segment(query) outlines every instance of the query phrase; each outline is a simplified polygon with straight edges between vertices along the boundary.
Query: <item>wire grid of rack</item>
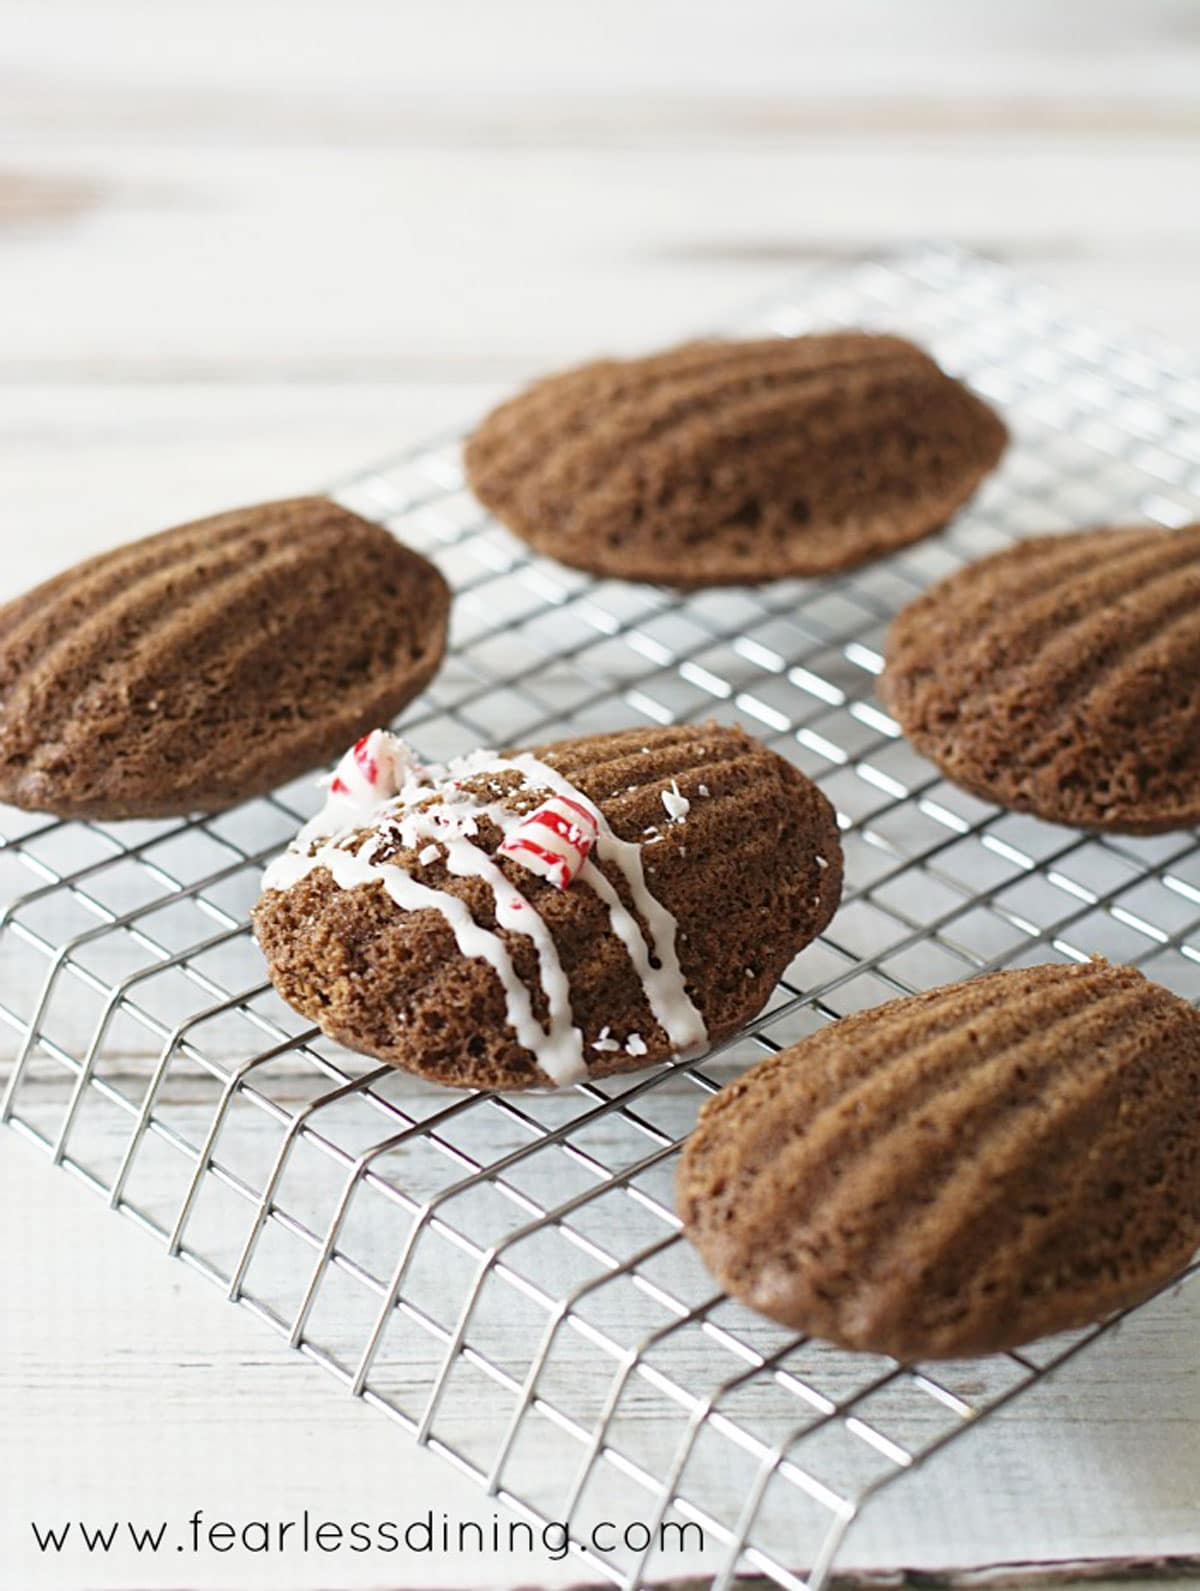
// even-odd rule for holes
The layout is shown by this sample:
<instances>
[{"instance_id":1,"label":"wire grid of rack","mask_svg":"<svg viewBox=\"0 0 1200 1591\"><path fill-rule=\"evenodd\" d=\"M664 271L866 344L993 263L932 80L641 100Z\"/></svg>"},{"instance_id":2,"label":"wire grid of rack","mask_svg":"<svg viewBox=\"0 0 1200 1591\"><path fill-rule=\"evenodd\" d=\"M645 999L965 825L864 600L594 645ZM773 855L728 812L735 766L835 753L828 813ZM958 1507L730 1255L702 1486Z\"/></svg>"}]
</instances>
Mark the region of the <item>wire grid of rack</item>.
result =
<instances>
[{"instance_id":1,"label":"wire grid of rack","mask_svg":"<svg viewBox=\"0 0 1200 1591\"><path fill-rule=\"evenodd\" d=\"M702 1100L747 1064L848 1011L993 967L1102 953L1135 964L1190 998L1200 997L1200 847L1190 833L1140 840L1075 833L989 807L947 785L905 743L874 697L885 631L895 610L939 576L1024 534L1102 520L1182 523L1200 513L1200 370L1166 351L1080 326L1053 295L953 248L930 247L821 278L730 329L784 334L837 323L888 327L912 334L1005 411L1016 440L1002 468L948 532L845 577L687 596L587 577L533 556L479 510L464 487L455 440L426 447L344 484L337 495L435 557L456 588L452 649L438 678L401 722L426 757L631 724L709 717L742 722L818 781L838 807L847 859L846 899L829 932L795 961L764 1013L742 1036L699 1061L552 1093L504 1097L440 1091L337 1048L280 1003L268 984L246 923L262 865L320 800L311 779L217 817L157 823L61 823L5 811L0 859L0 1006L7 1122L306 1354L530 1521L583 1523L623 1509L644 1526L614 1553L575 1546L598 1576L633 1587L673 1570L671 1525L699 1524L719 1551L718 1582L748 1569L789 1587L820 1585L850 1524L879 1489L901 1482L919 1509L922 1462L1084 1348L1108 1325L979 1362L910 1367L800 1339L723 1298L680 1235L669 1186L675 1158Z\"/></svg>"}]
</instances>

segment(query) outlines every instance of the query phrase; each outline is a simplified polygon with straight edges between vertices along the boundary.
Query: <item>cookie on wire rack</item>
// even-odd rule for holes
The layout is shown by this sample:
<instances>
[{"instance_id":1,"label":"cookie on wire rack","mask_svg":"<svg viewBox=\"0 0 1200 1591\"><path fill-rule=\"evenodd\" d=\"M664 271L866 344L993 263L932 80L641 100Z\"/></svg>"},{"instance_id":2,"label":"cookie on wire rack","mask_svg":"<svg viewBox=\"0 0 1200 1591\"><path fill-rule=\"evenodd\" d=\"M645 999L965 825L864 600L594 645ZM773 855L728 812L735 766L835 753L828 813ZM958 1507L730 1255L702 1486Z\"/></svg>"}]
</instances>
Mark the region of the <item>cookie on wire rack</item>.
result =
<instances>
[{"instance_id":1,"label":"cookie on wire rack","mask_svg":"<svg viewBox=\"0 0 1200 1591\"><path fill-rule=\"evenodd\" d=\"M747 341L698 341L641 358L601 360L542 379L489 414L468 440L464 456L468 478L477 498L537 551L596 574L690 588L830 573L883 555L939 529L960 509L1004 452L1006 428L986 404L912 343L895 336L848 331Z\"/></svg>"},{"instance_id":2,"label":"cookie on wire rack","mask_svg":"<svg viewBox=\"0 0 1200 1591\"><path fill-rule=\"evenodd\" d=\"M1200 523L1170 531L1154 527L1092 530L1029 539L949 576L901 612L888 637L880 695L910 741L953 781L981 798L1066 825L1140 835L1189 827L1200 822Z\"/></svg>"},{"instance_id":3,"label":"cookie on wire rack","mask_svg":"<svg viewBox=\"0 0 1200 1591\"><path fill-rule=\"evenodd\" d=\"M1185 1266L1200 1244L1200 1012L1130 968L1096 962L1003 971L851 1015L757 1065L704 1104L678 1170L678 1205L687 1234L720 1284L743 1303L787 1325L844 1346L915 1360L992 1352L1096 1321L1146 1298Z\"/></svg>"},{"instance_id":4,"label":"cookie on wire rack","mask_svg":"<svg viewBox=\"0 0 1200 1591\"><path fill-rule=\"evenodd\" d=\"M485 752L427 768L403 742L377 732L346 753L331 786L327 807L267 871L253 923L273 981L282 997L338 1041L439 1083L499 1090L567 1084L684 1055L734 1031L760 1011L793 957L828 924L841 896L842 860L835 814L822 793L797 769L740 730L710 724L604 733L505 755Z\"/></svg>"},{"instance_id":5,"label":"cookie on wire rack","mask_svg":"<svg viewBox=\"0 0 1200 1591\"><path fill-rule=\"evenodd\" d=\"M399 712L429 682L444 654L449 588L434 566L382 528L323 498L297 498L234 510L135 541L76 565L0 609L0 801L69 818L159 817L223 809L318 766L370 726Z\"/></svg>"}]
</instances>

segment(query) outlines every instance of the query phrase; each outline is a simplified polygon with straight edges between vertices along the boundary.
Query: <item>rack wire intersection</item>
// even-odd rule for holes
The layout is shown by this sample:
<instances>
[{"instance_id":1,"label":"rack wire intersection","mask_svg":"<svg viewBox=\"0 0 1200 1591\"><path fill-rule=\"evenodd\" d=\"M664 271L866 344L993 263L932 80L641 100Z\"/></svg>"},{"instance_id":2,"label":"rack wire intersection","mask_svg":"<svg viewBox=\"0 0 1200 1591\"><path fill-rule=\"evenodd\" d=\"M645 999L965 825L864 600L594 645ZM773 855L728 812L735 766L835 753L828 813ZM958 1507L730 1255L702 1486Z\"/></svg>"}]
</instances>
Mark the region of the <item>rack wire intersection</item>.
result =
<instances>
[{"instance_id":1,"label":"rack wire intersection","mask_svg":"<svg viewBox=\"0 0 1200 1591\"><path fill-rule=\"evenodd\" d=\"M492 1096L439 1091L341 1050L284 1007L270 988L247 926L261 868L320 799L310 779L217 817L168 822L64 823L0 810L0 1073L3 1120L349 1387L533 1523L635 1516L644 1527L612 1554L574 1545L596 1576L631 1588L674 1571L678 1527L698 1523L718 1552L717 1583L754 1571L787 1588L820 1586L852 1521L883 1487L912 1487L925 1460L1090 1345L1111 1324L982 1362L909 1367L799 1339L722 1297L681 1237L669 1190L676 1154L704 1098L749 1063L848 1011L994 967L1104 953L1200 999L1200 847L1191 833L1141 840L1075 833L992 808L947 785L907 745L874 696L885 630L895 610L938 577L1022 535L1098 521L1185 522L1200 515L1200 369L1166 349L1082 326L1054 295L949 247L930 247L820 278L730 328L749 335L852 323L908 332L1003 409L1016 439L1002 468L948 532L845 577L687 596L585 576L534 556L484 515L464 488L456 439L421 448L344 484L336 495L434 557L457 589L451 655L402 725L427 757L622 726L708 717L741 722L817 779L838 808L847 860L846 898L828 933L796 959L765 1013L743 1035L700 1061L542 1095Z\"/></svg>"}]
</instances>

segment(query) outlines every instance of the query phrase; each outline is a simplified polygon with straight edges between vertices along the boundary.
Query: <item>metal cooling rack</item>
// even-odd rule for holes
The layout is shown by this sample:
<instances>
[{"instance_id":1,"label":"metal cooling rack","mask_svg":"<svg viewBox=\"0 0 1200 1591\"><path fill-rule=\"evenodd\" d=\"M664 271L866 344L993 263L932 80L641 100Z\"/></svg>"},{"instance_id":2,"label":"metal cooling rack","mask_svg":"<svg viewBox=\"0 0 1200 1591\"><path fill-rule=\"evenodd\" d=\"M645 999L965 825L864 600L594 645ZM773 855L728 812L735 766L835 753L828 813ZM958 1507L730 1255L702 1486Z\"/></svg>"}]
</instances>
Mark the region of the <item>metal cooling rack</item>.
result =
<instances>
[{"instance_id":1,"label":"metal cooling rack","mask_svg":"<svg viewBox=\"0 0 1200 1591\"><path fill-rule=\"evenodd\" d=\"M450 657L403 727L427 756L633 724L707 717L742 722L818 781L838 807L847 857L846 899L829 932L795 961L763 1016L741 1037L700 1062L541 1095L498 1097L438 1091L338 1049L284 1007L267 984L246 924L262 863L313 810L319 795L307 780L220 817L163 823L64 823L0 813L0 1022L7 1122L339 1380L531 1521L637 1517L655 1531L647 1550L583 1555L595 1576L632 1587L672 1572L680 1560L659 1550L657 1523L697 1521L720 1551L719 1585L748 1569L787 1587L820 1586L852 1521L879 1490L902 1483L919 1511L923 1462L1096 1339L1100 1328L980 1362L913 1368L799 1339L721 1297L680 1235L669 1188L676 1154L703 1099L747 1064L852 1009L994 967L1099 953L1132 963L1192 999L1200 997L1200 847L1191 834L1132 840L1075 833L993 809L946 785L906 745L874 696L885 630L894 611L937 577L1024 534L1106 519L1181 523L1200 514L1200 366L1077 323L1053 295L955 250L932 248L815 281L731 329L787 333L842 322L910 332L1005 411L1016 440L1002 468L948 533L843 578L688 596L586 577L534 556L484 516L464 488L455 441L423 448L345 484L338 495L435 557L457 589Z\"/></svg>"}]
</instances>

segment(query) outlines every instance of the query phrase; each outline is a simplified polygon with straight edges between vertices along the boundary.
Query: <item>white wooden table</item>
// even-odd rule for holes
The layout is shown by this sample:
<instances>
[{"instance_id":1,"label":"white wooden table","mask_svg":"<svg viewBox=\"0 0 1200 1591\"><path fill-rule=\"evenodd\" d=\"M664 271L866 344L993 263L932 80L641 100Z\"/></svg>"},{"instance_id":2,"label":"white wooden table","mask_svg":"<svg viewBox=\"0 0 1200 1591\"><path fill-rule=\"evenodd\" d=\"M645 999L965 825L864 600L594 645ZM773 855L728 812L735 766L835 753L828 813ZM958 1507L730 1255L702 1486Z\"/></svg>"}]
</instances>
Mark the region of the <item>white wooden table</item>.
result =
<instances>
[{"instance_id":1,"label":"white wooden table","mask_svg":"<svg viewBox=\"0 0 1200 1591\"><path fill-rule=\"evenodd\" d=\"M112 541L244 500L311 488L428 431L463 421L527 373L586 352L665 341L779 285L799 266L938 234L1015 260L1101 310L1199 347L1200 18L1188 0L1015 1L1002 8L943 0L843 0L837 7L750 0L736 7L628 0L572 9L543 0L451 0L437 7L364 0L179 4L2 1L0 15L0 579L7 594ZM399 1437L8 1135L0 1138L0 1209L6 1243L0 1323L0 1577L9 1585L161 1586L180 1579L134 1554L49 1560L32 1550L29 1518L293 1515L306 1506L344 1521L433 1508L490 1518L476 1490ZM1200 1317L1185 1297L1142 1319L998 1423L989 1444L965 1442L940 1466L937 1517L885 1509L849 1554L854 1563L886 1568L1200 1554ZM185 1583L202 1586L569 1583L576 1569L543 1559L261 1560L241 1554L179 1562ZM1129 1378L1143 1355L1160 1373Z\"/></svg>"}]
</instances>

